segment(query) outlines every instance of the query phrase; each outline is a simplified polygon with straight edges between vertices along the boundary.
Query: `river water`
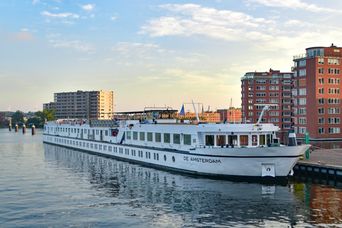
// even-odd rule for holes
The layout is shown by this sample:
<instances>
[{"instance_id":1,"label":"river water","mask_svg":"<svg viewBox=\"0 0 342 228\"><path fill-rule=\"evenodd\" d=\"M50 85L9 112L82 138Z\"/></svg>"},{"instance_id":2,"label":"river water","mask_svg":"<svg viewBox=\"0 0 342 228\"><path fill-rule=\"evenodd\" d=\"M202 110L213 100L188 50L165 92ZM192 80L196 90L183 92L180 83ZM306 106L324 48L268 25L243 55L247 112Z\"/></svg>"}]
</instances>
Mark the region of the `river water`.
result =
<instances>
[{"instance_id":1,"label":"river water","mask_svg":"<svg viewBox=\"0 0 342 228\"><path fill-rule=\"evenodd\" d=\"M86 227L192 227L196 226L207 227L308 227L325 226L342 227L342 188L310 183L290 182L286 185L265 185L253 183L223 181L172 173L116 160L88 154L80 151L44 144L40 132L34 136L11 132L5 129L0 129L0 227L63 227L67 226Z\"/></svg>"}]
</instances>

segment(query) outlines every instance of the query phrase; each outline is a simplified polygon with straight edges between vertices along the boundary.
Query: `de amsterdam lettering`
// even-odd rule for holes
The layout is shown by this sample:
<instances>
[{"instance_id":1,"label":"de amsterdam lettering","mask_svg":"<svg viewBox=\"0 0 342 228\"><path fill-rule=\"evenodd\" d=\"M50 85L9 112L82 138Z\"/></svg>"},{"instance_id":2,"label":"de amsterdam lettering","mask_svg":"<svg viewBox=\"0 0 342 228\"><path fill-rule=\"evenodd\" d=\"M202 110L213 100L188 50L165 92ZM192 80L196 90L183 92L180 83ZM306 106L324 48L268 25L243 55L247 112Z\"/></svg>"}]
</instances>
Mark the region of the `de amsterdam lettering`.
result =
<instances>
[{"instance_id":1,"label":"de amsterdam lettering","mask_svg":"<svg viewBox=\"0 0 342 228\"><path fill-rule=\"evenodd\" d=\"M201 163L213 163L218 164L216 163L221 163L221 160L219 159L202 158L196 157L191 157L189 158L188 156L184 156L184 161L198 162Z\"/></svg>"}]
</instances>

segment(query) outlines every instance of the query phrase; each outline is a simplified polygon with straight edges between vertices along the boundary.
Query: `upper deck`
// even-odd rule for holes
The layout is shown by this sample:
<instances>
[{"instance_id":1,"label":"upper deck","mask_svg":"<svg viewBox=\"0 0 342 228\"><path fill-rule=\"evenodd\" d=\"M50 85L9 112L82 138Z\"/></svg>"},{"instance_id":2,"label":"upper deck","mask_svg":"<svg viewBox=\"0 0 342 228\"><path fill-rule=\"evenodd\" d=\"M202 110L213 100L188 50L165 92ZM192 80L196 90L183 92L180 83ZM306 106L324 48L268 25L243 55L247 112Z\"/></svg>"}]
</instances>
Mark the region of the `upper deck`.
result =
<instances>
[{"instance_id":1,"label":"upper deck","mask_svg":"<svg viewBox=\"0 0 342 228\"><path fill-rule=\"evenodd\" d=\"M44 130L44 134L55 135L70 138L74 138L93 141L100 141L121 144L133 145L137 146L183 150L190 150L196 148L218 148L249 147L261 147L269 145L273 142L276 137L275 133L280 129L272 124L213 124L201 123L197 124L169 122L158 123L158 121L146 122L142 122L134 120L127 121L119 121L113 122L110 126L92 125L84 121L60 121L50 122L45 125Z\"/></svg>"}]
</instances>

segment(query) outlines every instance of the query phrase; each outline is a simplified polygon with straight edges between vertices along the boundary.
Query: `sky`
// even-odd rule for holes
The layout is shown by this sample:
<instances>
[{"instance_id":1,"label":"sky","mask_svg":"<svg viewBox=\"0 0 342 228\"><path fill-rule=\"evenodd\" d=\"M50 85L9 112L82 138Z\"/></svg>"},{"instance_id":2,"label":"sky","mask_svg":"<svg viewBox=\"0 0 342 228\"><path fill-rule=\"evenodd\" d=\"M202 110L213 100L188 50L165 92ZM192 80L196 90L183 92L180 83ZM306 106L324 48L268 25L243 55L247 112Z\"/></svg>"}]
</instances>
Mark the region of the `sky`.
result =
<instances>
[{"instance_id":1,"label":"sky","mask_svg":"<svg viewBox=\"0 0 342 228\"><path fill-rule=\"evenodd\" d=\"M329 46L333 43L338 46L342 46L342 1L338 0L202 0L192 1L152 0L148 1L138 0L88 0L8 0L0 2L0 111L36 111L42 109L42 104L53 100L53 93L66 91L89 90L114 90L115 111L141 110L146 106L163 107L167 105L179 110L183 103L198 102L203 104L206 109L229 108L231 98L233 106L239 107L241 103L241 78L246 72L276 70L290 72L294 55L305 53L305 48L315 46Z\"/></svg>"}]
</instances>

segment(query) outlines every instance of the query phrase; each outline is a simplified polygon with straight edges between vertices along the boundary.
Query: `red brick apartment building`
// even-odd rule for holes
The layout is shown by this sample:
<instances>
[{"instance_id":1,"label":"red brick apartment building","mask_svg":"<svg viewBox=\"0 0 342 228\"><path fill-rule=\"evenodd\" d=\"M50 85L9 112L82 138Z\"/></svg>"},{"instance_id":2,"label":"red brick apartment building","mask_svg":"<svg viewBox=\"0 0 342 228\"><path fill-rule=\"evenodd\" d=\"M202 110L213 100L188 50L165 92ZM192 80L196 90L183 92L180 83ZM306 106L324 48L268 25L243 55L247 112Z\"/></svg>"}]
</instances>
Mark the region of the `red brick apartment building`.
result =
<instances>
[{"instance_id":1,"label":"red brick apartment building","mask_svg":"<svg viewBox=\"0 0 342 228\"><path fill-rule=\"evenodd\" d=\"M277 106L272 106L269 111L264 114L262 122L267 123L272 123L280 127L282 133L281 138L286 135L291 128L292 103L292 96L291 92L292 86L292 79L293 73L289 72L282 72L270 69L269 72L249 72L244 75L241 80L242 98L242 121L247 122L256 123L263 108L263 104L274 104Z\"/></svg>"},{"instance_id":2,"label":"red brick apartment building","mask_svg":"<svg viewBox=\"0 0 342 228\"><path fill-rule=\"evenodd\" d=\"M342 69L341 65L342 49L333 45L329 47L313 47L307 48L305 54L298 56L294 56L293 78L293 87L292 91L293 99L293 120L294 128L297 133L297 137L303 137L307 131L312 139L342 139L341 126L341 97L342 90L341 83L341 73Z\"/></svg>"}]
</instances>

